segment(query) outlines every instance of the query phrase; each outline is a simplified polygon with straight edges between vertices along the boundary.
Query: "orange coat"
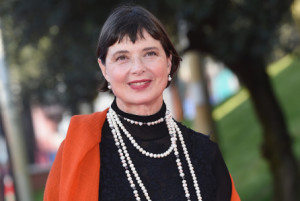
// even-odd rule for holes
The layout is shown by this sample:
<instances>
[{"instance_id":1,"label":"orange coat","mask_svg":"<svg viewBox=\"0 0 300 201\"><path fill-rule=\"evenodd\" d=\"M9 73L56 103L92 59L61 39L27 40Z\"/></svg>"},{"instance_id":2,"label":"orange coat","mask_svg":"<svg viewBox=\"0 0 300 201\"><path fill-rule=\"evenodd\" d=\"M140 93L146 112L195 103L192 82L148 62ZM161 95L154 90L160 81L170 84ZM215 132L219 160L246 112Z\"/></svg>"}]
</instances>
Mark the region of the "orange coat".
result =
<instances>
[{"instance_id":1,"label":"orange coat","mask_svg":"<svg viewBox=\"0 0 300 201\"><path fill-rule=\"evenodd\" d=\"M59 149L56 157L48 177L44 195L44 201L98 201L100 168L100 155L99 144L101 140L101 132L106 116L107 110L102 112L98 112L88 115L80 115L72 117L66 138L61 145ZM241 201L232 182L232 192L231 201Z\"/></svg>"}]
</instances>

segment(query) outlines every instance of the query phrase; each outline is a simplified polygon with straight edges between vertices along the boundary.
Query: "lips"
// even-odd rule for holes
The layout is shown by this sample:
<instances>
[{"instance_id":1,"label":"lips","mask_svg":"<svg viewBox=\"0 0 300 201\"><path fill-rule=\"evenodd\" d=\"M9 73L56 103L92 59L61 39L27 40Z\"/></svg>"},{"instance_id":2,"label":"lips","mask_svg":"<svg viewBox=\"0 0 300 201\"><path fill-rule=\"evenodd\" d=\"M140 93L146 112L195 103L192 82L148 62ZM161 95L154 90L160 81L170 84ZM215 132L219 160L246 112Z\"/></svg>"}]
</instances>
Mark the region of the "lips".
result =
<instances>
[{"instance_id":1,"label":"lips","mask_svg":"<svg viewBox=\"0 0 300 201\"><path fill-rule=\"evenodd\" d=\"M138 82L130 83L128 84L138 86L143 85L151 81L144 81L142 82Z\"/></svg>"},{"instance_id":2,"label":"lips","mask_svg":"<svg viewBox=\"0 0 300 201\"><path fill-rule=\"evenodd\" d=\"M149 86L151 82L151 80L137 80L129 82L129 86L134 89L143 89Z\"/></svg>"}]
</instances>

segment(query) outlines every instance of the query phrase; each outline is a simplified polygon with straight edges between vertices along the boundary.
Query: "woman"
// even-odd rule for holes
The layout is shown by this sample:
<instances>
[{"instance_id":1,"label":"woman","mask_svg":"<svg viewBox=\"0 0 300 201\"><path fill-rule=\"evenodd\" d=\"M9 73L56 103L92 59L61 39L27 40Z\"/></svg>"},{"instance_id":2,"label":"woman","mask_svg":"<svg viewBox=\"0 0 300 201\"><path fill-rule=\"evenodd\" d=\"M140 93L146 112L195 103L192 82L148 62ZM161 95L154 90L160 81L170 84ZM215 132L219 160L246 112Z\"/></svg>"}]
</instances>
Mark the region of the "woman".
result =
<instances>
[{"instance_id":1,"label":"woman","mask_svg":"<svg viewBox=\"0 0 300 201\"><path fill-rule=\"evenodd\" d=\"M74 116L71 121L67 136L60 148L48 178L44 197L45 201L97 201L158 200L171 201L193 200L236 201L240 200L235 190L232 180L216 144L212 142L205 136L187 128L173 120L163 101L163 91L169 84L180 63L180 58L161 24L151 13L140 7L121 6L114 10L105 23L101 31L97 50L98 62L105 80L102 91L112 90L116 98L109 109L89 115Z\"/></svg>"}]
</instances>

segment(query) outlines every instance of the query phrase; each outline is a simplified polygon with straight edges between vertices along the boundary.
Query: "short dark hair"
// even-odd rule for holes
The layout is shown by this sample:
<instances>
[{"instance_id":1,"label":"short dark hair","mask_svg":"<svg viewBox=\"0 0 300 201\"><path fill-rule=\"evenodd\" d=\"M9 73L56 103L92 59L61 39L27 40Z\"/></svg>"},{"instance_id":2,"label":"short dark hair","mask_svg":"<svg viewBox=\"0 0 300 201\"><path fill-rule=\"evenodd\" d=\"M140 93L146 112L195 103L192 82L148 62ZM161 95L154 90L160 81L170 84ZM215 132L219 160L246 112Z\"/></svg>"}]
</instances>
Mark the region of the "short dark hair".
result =
<instances>
[{"instance_id":1,"label":"short dark hair","mask_svg":"<svg viewBox=\"0 0 300 201\"><path fill-rule=\"evenodd\" d=\"M143 30L145 30L155 39L160 41L163 48L167 56L172 56L172 63L170 75L172 77L177 70L179 66L181 59L166 32L163 26L159 20L151 13L143 7L137 6L122 5L113 10L107 19L102 28L99 37L96 54L104 65L106 61L107 52L109 47L114 44L118 41L119 42L125 37L123 36L128 36L133 43L138 39L143 37ZM108 91L107 85L108 86L107 80L103 79L103 84L100 89L100 91ZM169 81L167 87L170 83Z\"/></svg>"}]
</instances>

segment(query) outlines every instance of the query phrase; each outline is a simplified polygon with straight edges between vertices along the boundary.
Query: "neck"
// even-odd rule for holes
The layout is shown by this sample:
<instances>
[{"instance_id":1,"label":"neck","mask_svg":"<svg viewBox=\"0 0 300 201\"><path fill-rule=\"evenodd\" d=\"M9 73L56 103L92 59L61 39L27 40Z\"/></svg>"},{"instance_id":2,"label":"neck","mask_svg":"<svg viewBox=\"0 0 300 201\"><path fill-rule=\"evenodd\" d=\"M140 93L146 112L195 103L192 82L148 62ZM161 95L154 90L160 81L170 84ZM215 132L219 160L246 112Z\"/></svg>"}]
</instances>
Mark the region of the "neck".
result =
<instances>
[{"instance_id":1,"label":"neck","mask_svg":"<svg viewBox=\"0 0 300 201\"><path fill-rule=\"evenodd\" d=\"M116 97L116 101L118 108L124 112L131 114L143 116L146 116L151 115L156 113L161 109L163 102L163 100L157 101L153 104L125 104L117 98Z\"/></svg>"}]
</instances>

